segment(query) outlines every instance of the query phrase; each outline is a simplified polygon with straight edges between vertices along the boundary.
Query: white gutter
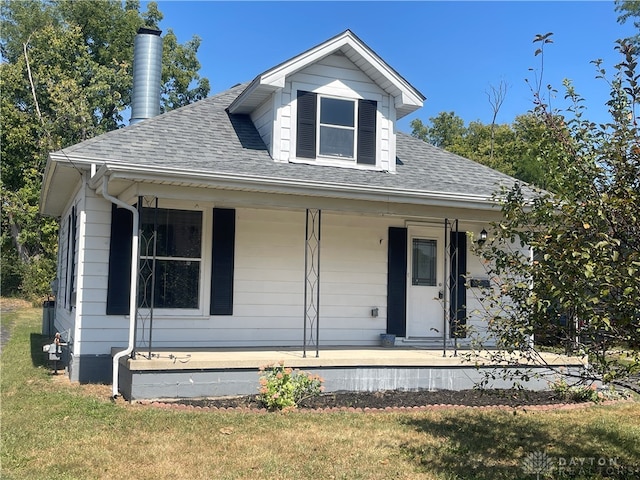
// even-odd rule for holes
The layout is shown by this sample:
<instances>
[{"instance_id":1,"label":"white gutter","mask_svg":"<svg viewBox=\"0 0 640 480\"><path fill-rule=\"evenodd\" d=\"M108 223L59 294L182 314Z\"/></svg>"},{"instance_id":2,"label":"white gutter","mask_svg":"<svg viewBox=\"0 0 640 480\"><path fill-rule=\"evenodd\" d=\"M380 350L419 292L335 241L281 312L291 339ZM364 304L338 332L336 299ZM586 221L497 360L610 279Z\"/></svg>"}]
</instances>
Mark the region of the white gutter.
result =
<instances>
[{"instance_id":1,"label":"white gutter","mask_svg":"<svg viewBox=\"0 0 640 480\"><path fill-rule=\"evenodd\" d=\"M219 172L187 171L183 169L168 167L156 168L152 173L144 166L127 163L110 163L104 162L97 172L96 177L91 179L90 187L96 188L100 177L108 174L113 179L167 183L177 184L181 183L185 185L243 190L251 189L267 193L314 195L325 196L331 198L346 198L355 200L380 201L395 203L402 203L453 206L473 205L473 207L490 210L496 206L490 196L474 194L448 193L423 190L407 190L396 187L389 187L333 183L276 177L260 177L252 175Z\"/></svg>"},{"instance_id":2,"label":"white gutter","mask_svg":"<svg viewBox=\"0 0 640 480\"><path fill-rule=\"evenodd\" d=\"M122 351L117 353L113 358L113 369L112 392L114 398L118 397L119 391L118 378L120 358L127 356L134 350L134 337L136 325L137 283L138 271L138 248L139 236L138 232L139 228L139 219L138 212L136 208L112 196L108 192L108 176L103 176L102 181L102 194L105 199L120 207L125 208L133 213L132 239L130 291L129 332L129 336L127 348Z\"/></svg>"}]
</instances>

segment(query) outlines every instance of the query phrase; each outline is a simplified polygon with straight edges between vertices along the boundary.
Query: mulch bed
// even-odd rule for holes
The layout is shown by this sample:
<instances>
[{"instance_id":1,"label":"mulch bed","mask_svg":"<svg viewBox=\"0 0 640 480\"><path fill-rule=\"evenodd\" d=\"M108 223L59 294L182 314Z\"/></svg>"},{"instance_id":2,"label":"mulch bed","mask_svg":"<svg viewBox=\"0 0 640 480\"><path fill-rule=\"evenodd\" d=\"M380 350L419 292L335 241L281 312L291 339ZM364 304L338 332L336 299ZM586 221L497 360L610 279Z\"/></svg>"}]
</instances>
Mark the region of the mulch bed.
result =
<instances>
[{"instance_id":1,"label":"mulch bed","mask_svg":"<svg viewBox=\"0 0 640 480\"><path fill-rule=\"evenodd\" d=\"M440 390L438 391L392 391L370 392L349 392L329 393L302 401L299 408L303 410L318 410L381 411L414 409L426 407L443 406L491 407L499 406L512 408L537 407L544 410L549 406L565 406L577 403L573 401L559 398L554 391L491 390L468 390L456 391ZM157 406L196 409L227 410L263 410L263 406L256 395L203 399L182 399L165 403L151 402Z\"/></svg>"}]
</instances>

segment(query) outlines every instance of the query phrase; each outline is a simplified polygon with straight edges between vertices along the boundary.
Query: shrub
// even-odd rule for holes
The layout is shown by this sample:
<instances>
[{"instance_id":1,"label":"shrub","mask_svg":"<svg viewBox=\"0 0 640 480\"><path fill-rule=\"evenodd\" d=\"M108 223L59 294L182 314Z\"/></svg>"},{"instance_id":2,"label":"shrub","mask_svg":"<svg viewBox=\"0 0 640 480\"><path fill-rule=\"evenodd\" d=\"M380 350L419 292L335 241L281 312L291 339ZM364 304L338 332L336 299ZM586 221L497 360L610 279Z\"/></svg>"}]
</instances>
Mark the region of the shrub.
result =
<instances>
[{"instance_id":1,"label":"shrub","mask_svg":"<svg viewBox=\"0 0 640 480\"><path fill-rule=\"evenodd\" d=\"M320 395L324 388L322 384L324 380L317 375L315 375L295 369L284 367L284 362L260 367L260 371L263 372L260 378L259 399L268 410L282 410L295 409L302 400Z\"/></svg>"},{"instance_id":2,"label":"shrub","mask_svg":"<svg viewBox=\"0 0 640 480\"><path fill-rule=\"evenodd\" d=\"M565 379L560 378L555 381L551 384L551 389L557 394L560 399L567 400L571 400L577 402L592 402L596 403L607 400L623 400L631 397L629 391L622 389L616 389L614 385L604 386L597 388L595 384L587 385L568 385Z\"/></svg>"}]
</instances>

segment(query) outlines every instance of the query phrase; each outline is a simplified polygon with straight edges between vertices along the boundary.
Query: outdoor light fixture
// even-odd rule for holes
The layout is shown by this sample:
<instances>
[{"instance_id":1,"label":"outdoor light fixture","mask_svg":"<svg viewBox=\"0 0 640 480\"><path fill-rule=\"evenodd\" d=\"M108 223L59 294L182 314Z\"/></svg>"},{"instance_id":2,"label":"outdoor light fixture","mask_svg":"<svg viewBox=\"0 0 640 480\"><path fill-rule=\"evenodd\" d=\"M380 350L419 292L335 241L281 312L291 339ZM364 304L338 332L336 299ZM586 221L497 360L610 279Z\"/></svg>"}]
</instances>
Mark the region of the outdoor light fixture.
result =
<instances>
[{"instance_id":1,"label":"outdoor light fixture","mask_svg":"<svg viewBox=\"0 0 640 480\"><path fill-rule=\"evenodd\" d=\"M484 228L480 233L477 243L481 246L486 242L488 234L486 230Z\"/></svg>"}]
</instances>

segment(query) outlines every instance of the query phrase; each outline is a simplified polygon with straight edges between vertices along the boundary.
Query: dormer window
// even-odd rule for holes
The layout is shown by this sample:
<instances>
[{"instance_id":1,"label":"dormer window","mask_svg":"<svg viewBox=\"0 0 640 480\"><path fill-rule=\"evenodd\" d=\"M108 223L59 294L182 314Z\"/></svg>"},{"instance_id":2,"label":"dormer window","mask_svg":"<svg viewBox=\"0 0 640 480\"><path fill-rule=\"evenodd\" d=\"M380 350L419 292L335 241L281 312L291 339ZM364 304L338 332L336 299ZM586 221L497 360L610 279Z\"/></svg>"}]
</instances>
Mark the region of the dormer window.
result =
<instances>
[{"instance_id":1,"label":"dormer window","mask_svg":"<svg viewBox=\"0 0 640 480\"><path fill-rule=\"evenodd\" d=\"M333 97L300 90L297 94L297 146L296 157L314 159L321 157L354 160L359 164L366 165L376 165L376 126L377 102L372 100L357 100Z\"/></svg>"},{"instance_id":2,"label":"dormer window","mask_svg":"<svg viewBox=\"0 0 640 480\"><path fill-rule=\"evenodd\" d=\"M355 150L355 120L356 102L352 100L347 100L328 97L320 97L319 127L319 155L353 159Z\"/></svg>"}]
</instances>

